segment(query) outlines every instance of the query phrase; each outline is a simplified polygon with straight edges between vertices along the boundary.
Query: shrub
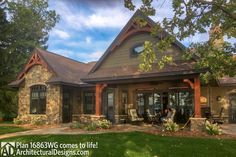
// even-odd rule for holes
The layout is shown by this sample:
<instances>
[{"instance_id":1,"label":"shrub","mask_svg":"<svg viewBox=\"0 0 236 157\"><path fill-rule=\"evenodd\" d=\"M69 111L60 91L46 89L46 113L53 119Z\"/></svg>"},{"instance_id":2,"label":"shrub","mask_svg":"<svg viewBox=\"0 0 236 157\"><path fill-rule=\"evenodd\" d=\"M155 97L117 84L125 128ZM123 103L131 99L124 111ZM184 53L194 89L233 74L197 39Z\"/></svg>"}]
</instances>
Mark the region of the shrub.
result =
<instances>
[{"instance_id":1,"label":"shrub","mask_svg":"<svg viewBox=\"0 0 236 157\"><path fill-rule=\"evenodd\" d=\"M71 126L71 128L78 129L84 129L85 128L85 124L83 123L77 122L73 122Z\"/></svg>"},{"instance_id":2,"label":"shrub","mask_svg":"<svg viewBox=\"0 0 236 157\"><path fill-rule=\"evenodd\" d=\"M175 132L179 130L179 125L174 122L170 119L168 119L166 123L165 122L164 127L166 131Z\"/></svg>"},{"instance_id":3,"label":"shrub","mask_svg":"<svg viewBox=\"0 0 236 157\"><path fill-rule=\"evenodd\" d=\"M43 117L39 116L35 117L32 117L31 122L31 124L36 125L42 125L46 123L45 119Z\"/></svg>"},{"instance_id":4,"label":"shrub","mask_svg":"<svg viewBox=\"0 0 236 157\"><path fill-rule=\"evenodd\" d=\"M214 124L208 121L205 122L205 126L206 132L210 135L218 135L222 134L222 131L217 123Z\"/></svg>"},{"instance_id":5,"label":"shrub","mask_svg":"<svg viewBox=\"0 0 236 157\"><path fill-rule=\"evenodd\" d=\"M103 129L107 129L111 128L112 124L111 122L105 119L101 120L99 120L97 121L97 125L98 127Z\"/></svg>"},{"instance_id":6,"label":"shrub","mask_svg":"<svg viewBox=\"0 0 236 157\"><path fill-rule=\"evenodd\" d=\"M88 131L95 131L98 127L96 123L92 122L93 123L88 124L84 129Z\"/></svg>"},{"instance_id":7,"label":"shrub","mask_svg":"<svg viewBox=\"0 0 236 157\"><path fill-rule=\"evenodd\" d=\"M14 124L19 125L23 124L23 121L22 120L18 118L14 118L13 120Z\"/></svg>"}]
</instances>

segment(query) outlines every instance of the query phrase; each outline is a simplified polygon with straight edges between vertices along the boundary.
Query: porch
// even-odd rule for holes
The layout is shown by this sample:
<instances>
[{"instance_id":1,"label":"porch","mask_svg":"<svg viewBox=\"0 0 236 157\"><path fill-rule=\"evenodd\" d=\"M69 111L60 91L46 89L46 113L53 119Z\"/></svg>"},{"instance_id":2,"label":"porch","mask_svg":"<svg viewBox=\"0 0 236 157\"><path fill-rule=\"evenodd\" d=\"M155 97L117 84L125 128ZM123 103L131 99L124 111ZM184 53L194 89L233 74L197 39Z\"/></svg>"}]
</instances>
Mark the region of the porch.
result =
<instances>
[{"instance_id":1,"label":"porch","mask_svg":"<svg viewBox=\"0 0 236 157\"><path fill-rule=\"evenodd\" d=\"M152 114L158 111L163 111L168 108L172 108L176 110L175 121L181 123L185 123L193 113L195 118L201 118L200 93L200 81L198 75L192 75L185 77L169 78L165 80L160 80L156 78L141 80L138 81L134 79L132 80L120 81L97 83L95 93L95 115L87 116L89 115L83 115L79 117L90 117L90 119L94 119L105 118L109 120L114 123L129 123L129 118L128 113L129 109L136 109L139 115L140 116L147 120L147 115L146 110L149 109Z\"/></svg>"}]
</instances>

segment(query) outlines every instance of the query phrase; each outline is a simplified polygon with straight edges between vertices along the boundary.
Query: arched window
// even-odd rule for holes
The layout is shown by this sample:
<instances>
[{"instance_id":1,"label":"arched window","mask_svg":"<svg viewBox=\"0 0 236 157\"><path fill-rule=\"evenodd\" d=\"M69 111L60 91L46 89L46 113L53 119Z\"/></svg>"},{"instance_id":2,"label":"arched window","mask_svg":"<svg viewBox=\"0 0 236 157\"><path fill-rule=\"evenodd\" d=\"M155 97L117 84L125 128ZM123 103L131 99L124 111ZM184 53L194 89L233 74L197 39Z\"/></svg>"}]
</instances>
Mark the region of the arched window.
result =
<instances>
[{"instance_id":1,"label":"arched window","mask_svg":"<svg viewBox=\"0 0 236 157\"><path fill-rule=\"evenodd\" d=\"M30 113L33 114L45 114L46 110L46 86L44 85L35 85L31 87L30 102Z\"/></svg>"}]
</instances>

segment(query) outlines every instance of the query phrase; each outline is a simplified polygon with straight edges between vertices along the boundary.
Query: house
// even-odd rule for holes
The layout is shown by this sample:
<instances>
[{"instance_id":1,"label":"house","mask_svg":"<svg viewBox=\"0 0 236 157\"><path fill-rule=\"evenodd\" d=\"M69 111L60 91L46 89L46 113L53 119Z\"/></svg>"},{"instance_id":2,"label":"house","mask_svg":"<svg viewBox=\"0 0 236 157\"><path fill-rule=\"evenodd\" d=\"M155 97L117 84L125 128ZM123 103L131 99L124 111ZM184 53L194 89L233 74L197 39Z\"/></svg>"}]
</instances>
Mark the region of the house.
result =
<instances>
[{"instance_id":1,"label":"house","mask_svg":"<svg viewBox=\"0 0 236 157\"><path fill-rule=\"evenodd\" d=\"M216 81L209 85L201 85L199 75L206 70L195 69L196 60L194 58L188 61L182 60L182 54L185 47L177 40L171 45L173 46L164 53L173 55L173 63L166 65L163 69L159 70L155 68L148 72L141 72L138 67L140 61L138 57L142 50L144 41L148 40L154 42L158 42L159 38L150 36L150 31L154 23L150 18L146 17L138 10L121 31L102 56L97 62L85 63L75 61L47 51L36 48L23 70L19 75L16 81L12 82L10 85L19 89L19 106L18 117L31 122L34 117L39 117L49 123L54 124L70 122L75 120L88 121L101 118L105 118L115 123L123 122L128 119L128 109L134 108L137 109L139 115L146 116L146 109L153 113L157 110L163 110L170 107L177 110L176 121L180 122L184 122L194 113L195 119L201 119L209 110L218 114L223 106L223 115L226 121L232 122L236 122L236 77L232 78L226 77ZM148 24L144 27L140 28L135 21L135 18L141 16L146 19ZM163 35L169 35L164 32ZM207 111L203 114L201 111Z\"/></svg>"}]
</instances>

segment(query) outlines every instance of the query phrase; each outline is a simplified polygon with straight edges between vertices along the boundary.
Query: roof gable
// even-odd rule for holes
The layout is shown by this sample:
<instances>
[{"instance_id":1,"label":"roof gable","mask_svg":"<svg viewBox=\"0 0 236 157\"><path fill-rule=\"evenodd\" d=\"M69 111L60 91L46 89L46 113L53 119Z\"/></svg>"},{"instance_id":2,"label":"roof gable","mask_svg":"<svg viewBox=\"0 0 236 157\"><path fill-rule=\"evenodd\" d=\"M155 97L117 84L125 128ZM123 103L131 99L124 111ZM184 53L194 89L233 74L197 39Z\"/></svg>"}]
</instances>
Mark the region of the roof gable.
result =
<instances>
[{"instance_id":1,"label":"roof gable","mask_svg":"<svg viewBox=\"0 0 236 157\"><path fill-rule=\"evenodd\" d=\"M152 19L147 16L146 16L139 10L137 10L128 22L123 28L116 38L113 41L102 56L95 65L89 73L89 74L95 72L100 66L110 53L111 53L119 46L129 37L134 34L140 32L146 32L150 33L151 32L151 28L155 25L155 23ZM147 25L144 27L140 28L136 22L135 18L140 17L146 20L147 21ZM181 49L185 49L185 46L181 44L177 39L175 42L175 44ZM168 33L163 30L164 35L168 35Z\"/></svg>"},{"instance_id":2,"label":"roof gable","mask_svg":"<svg viewBox=\"0 0 236 157\"><path fill-rule=\"evenodd\" d=\"M20 79L22 79L26 73L27 73L29 69L35 65L41 65L47 69L52 72L52 68L49 65L42 57L38 52L38 49L35 49L32 54L30 58L26 64L25 64L24 68L19 74L17 78Z\"/></svg>"},{"instance_id":3,"label":"roof gable","mask_svg":"<svg viewBox=\"0 0 236 157\"><path fill-rule=\"evenodd\" d=\"M73 60L57 54L50 52L37 48L33 51L33 52L29 60L24 67L24 68L19 75L17 79L12 85L15 86L19 85L22 81L20 81L24 79L24 75L28 72L29 69L35 65L41 65L46 68L51 72L53 73L53 76L46 82L49 83L60 83L76 85L80 85L84 84L81 80L82 77L86 76L91 69L94 65L94 62L90 63L84 63Z\"/></svg>"}]
</instances>

